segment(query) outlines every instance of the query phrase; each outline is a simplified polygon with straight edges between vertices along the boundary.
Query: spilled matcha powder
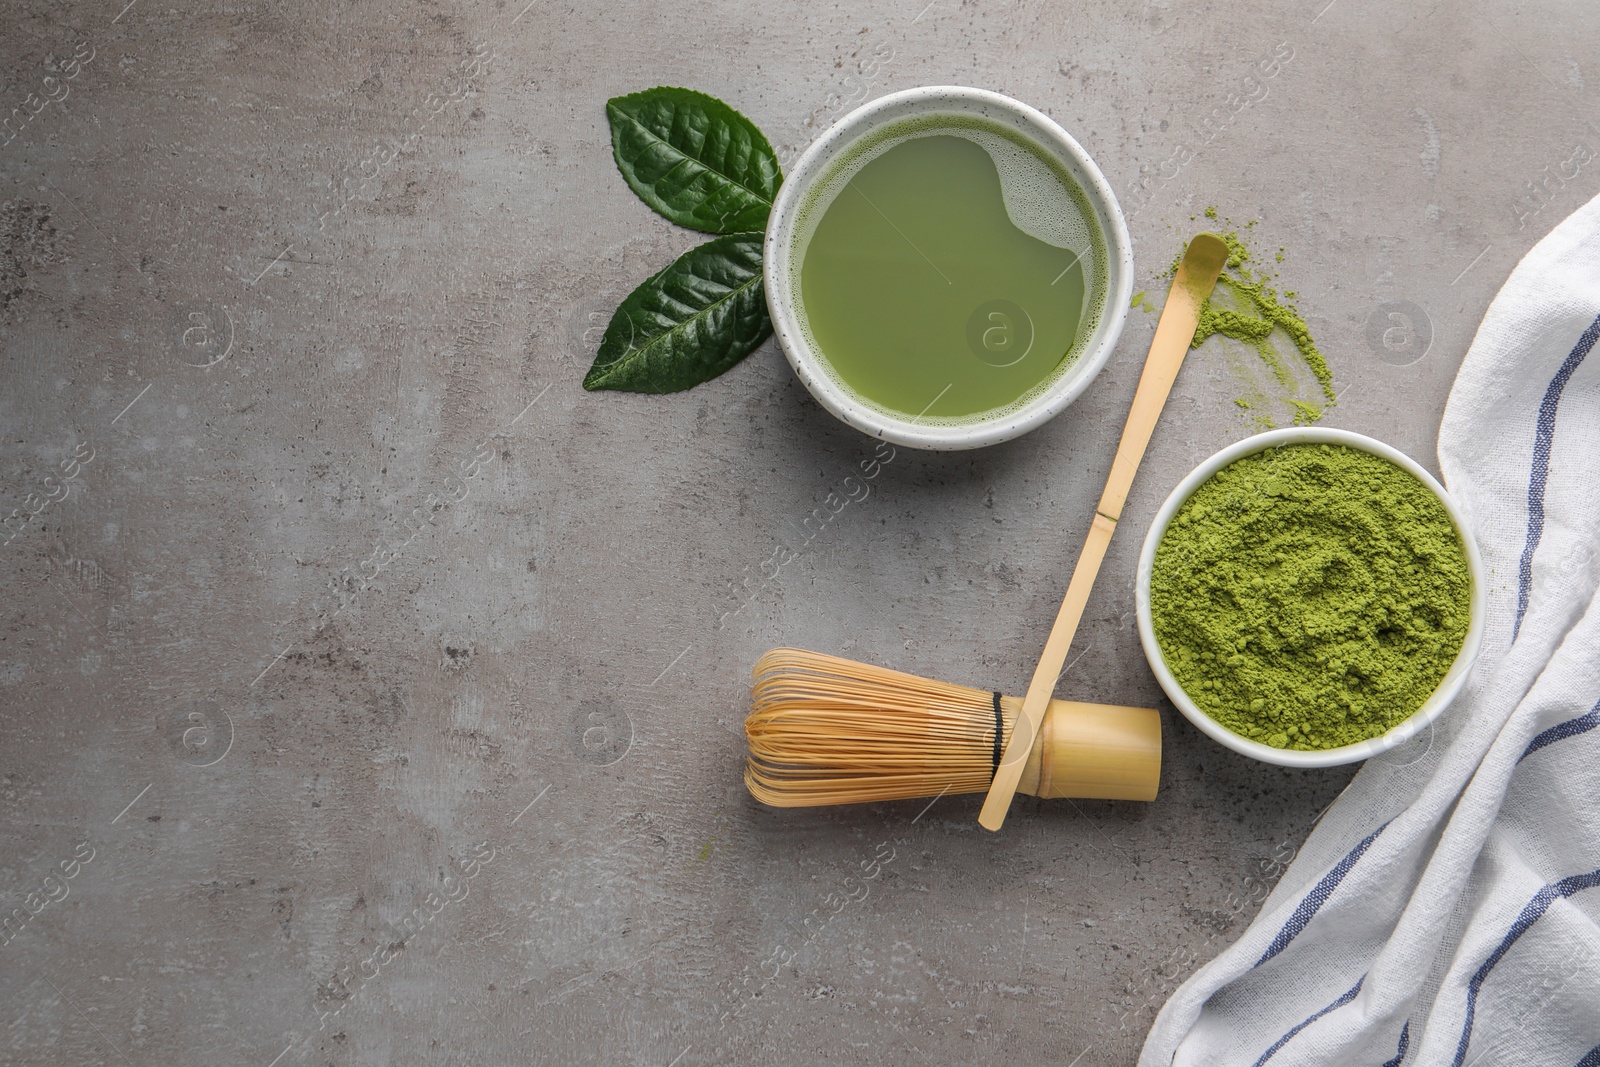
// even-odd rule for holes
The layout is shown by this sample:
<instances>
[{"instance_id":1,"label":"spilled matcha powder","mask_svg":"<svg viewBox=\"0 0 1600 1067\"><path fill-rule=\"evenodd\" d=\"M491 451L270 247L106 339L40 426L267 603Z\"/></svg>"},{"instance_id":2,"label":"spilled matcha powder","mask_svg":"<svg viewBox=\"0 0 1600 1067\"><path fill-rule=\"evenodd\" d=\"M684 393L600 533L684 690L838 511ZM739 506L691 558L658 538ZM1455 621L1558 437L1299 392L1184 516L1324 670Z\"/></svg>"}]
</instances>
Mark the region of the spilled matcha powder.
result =
<instances>
[{"instance_id":1,"label":"spilled matcha powder","mask_svg":"<svg viewBox=\"0 0 1600 1067\"><path fill-rule=\"evenodd\" d=\"M1274 289L1269 275L1253 268L1251 255L1236 230L1220 234L1231 253L1214 292L1203 305L1191 347L1197 347L1216 334L1228 337L1254 350L1269 378L1258 383L1256 374L1239 367L1247 391L1234 400L1258 428L1269 429L1277 425L1270 411L1276 401L1296 425L1307 425L1320 419L1326 408L1336 404L1331 372L1304 319L1290 302L1297 294ZM1285 338L1299 357L1295 367L1279 347ZM1206 218L1217 219L1216 208L1207 208ZM1296 380L1309 374L1309 381Z\"/></svg>"},{"instance_id":2,"label":"spilled matcha powder","mask_svg":"<svg viewBox=\"0 0 1600 1067\"><path fill-rule=\"evenodd\" d=\"M1200 486L1173 517L1155 553L1150 589L1152 622L1164 659L1180 686L1208 716L1235 733L1278 748L1311 750L1339 747L1380 735L1415 712L1442 680L1462 646L1470 618L1470 572L1456 528L1436 496L1409 472L1369 452L1337 445L1297 444L1270 449L1238 459Z\"/></svg>"}]
</instances>

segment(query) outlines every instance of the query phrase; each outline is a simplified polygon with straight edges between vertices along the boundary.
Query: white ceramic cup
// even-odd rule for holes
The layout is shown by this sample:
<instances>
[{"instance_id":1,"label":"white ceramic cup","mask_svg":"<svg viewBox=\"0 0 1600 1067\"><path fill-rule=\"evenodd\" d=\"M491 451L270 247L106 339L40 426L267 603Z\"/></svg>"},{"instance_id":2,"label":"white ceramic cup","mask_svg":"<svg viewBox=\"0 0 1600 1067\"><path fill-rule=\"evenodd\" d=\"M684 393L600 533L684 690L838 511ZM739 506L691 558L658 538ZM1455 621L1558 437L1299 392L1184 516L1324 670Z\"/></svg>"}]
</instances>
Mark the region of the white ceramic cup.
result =
<instances>
[{"instance_id":1,"label":"white ceramic cup","mask_svg":"<svg viewBox=\"0 0 1600 1067\"><path fill-rule=\"evenodd\" d=\"M869 435L909 447L940 450L973 448L1012 439L1048 421L1080 395L1106 363L1122 329L1128 311L1133 276L1131 246L1123 214L1107 181L1082 147L1056 123L1038 110L998 93L972 88L940 86L904 90L867 103L833 125L801 155L782 185L771 212L765 236L763 266L766 297L778 342L800 379L824 408L846 423ZM992 419L943 425L895 415L867 403L834 377L800 325L803 311L797 304L799 263L794 259L798 212L815 180L828 173L831 163L863 137L893 121L940 115L978 115L1015 131L1060 163L1082 189L1106 245L1106 291L1100 295L1101 310L1070 368L1026 404Z\"/></svg>"},{"instance_id":2,"label":"white ceramic cup","mask_svg":"<svg viewBox=\"0 0 1600 1067\"><path fill-rule=\"evenodd\" d=\"M1151 667L1164 691L1186 718L1207 735L1235 751L1272 764L1306 768L1335 766L1372 758L1401 745L1431 725L1462 689L1481 645L1486 617L1486 579L1482 560L1460 508L1433 476L1408 456L1386 444L1350 431L1324 428L1290 428L1261 433L1238 442L1212 455L1176 486L1158 512L1145 539L1136 571L1136 616L1142 646ZM1459 653L1435 690L1416 712L1381 735L1351 745L1319 750L1279 749L1241 736L1219 724L1198 707L1178 683L1167 666L1153 628L1150 604L1150 582L1156 550L1172 518L1196 489L1218 471L1242 457L1276 446L1305 443L1343 445L1372 453L1411 473L1437 496L1459 533L1469 568L1471 586L1469 626Z\"/></svg>"}]
</instances>

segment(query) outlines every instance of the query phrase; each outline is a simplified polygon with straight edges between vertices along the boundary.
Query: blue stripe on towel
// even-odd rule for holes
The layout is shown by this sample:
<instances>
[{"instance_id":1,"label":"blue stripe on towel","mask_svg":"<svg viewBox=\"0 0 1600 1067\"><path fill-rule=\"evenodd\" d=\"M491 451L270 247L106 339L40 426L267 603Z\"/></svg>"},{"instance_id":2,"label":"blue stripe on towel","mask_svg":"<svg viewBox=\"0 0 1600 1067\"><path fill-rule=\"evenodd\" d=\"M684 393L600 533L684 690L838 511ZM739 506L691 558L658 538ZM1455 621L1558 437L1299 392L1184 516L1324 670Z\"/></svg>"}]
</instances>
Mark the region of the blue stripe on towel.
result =
<instances>
[{"instance_id":1,"label":"blue stripe on towel","mask_svg":"<svg viewBox=\"0 0 1600 1067\"><path fill-rule=\"evenodd\" d=\"M1388 826L1386 822L1361 841L1322 878L1303 899L1261 957L1254 966L1259 967L1285 949L1306 927L1312 918L1377 837Z\"/></svg>"},{"instance_id":2,"label":"blue stripe on towel","mask_svg":"<svg viewBox=\"0 0 1600 1067\"><path fill-rule=\"evenodd\" d=\"M1524 549L1520 560L1518 602L1513 634L1515 640L1528 605L1531 587L1531 572L1533 557L1542 536L1544 521L1544 501L1557 412L1562 393L1573 374L1600 338L1600 316L1583 333L1550 382L1539 407L1528 497L1528 525Z\"/></svg>"},{"instance_id":3,"label":"blue stripe on towel","mask_svg":"<svg viewBox=\"0 0 1600 1067\"><path fill-rule=\"evenodd\" d=\"M1358 994L1366 976L1363 975L1354 986L1328 1005L1317 1011L1289 1030L1261 1055L1252 1067L1261 1067L1294 1037L1304 1029L1325 1015L1353 1001Z\"/></svg>"},{"instance_id":4,"label":"blue stripe on towel","mask_svg":"<svg viewBox=\"0 0 1600 1067\"><path fill-rule=\"evenodd\" d=\"M1582 1058L1574 1067L1600 1067L1600 1046L1597 1046Z\"/></svg>"},{"instance_id":5,"label":"blue stripe on towel","mask_svg":"<svg viewBox=\"0 0 1600 1067\"><path fill-rule=\"evenodd\" d=\"M1600 868L1587 874L1575 875L1543 887L1523 909L1499 945L1480 967L1470 980L1468 986L1465 1022L1453 1063L1454 1067L1461 1067L1465 1059L1473 1027L1476 1001L1480 990L1490 973L1517 940L1541 918L1555 901L1568 897L1580 891L1600 885Z\"/></svg>"},{"instance_id":6,"label":"blue stripe on towel","mask_svg":"<svg viewBox=\"0 0 1600 1067\"><path fill-rule=\"evenodd\" d=\"M1594 708L1584 715L1559 723L1543 731L1532 739L1518 761L1525 759L1534 752L1553 743L1583 734L1600 726L1600 701Z\"/></svg>"},{"instance_id":7,"label":"blue stripe on towel","mask_svg":"<svg viewBox=\"0 0 1600 1067\"><path fill-rule=\"evenodd\" d=\"M1404 1060L1409 1048L1409 1020L1407 1020L1401 1032L1395 1057L1384 1063L1381 1067L1400 1067Z\"/></svg>"}]
</instances>

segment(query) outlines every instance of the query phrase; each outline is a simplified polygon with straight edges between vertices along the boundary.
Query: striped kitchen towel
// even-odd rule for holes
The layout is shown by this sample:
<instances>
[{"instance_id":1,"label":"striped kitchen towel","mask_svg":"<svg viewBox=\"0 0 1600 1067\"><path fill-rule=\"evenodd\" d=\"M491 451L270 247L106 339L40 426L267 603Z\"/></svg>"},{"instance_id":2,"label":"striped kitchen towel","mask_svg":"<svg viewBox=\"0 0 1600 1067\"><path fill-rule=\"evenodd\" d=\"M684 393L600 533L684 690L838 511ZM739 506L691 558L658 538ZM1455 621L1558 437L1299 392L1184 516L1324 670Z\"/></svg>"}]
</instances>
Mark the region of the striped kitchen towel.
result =
<instances>
[{"instance_id":1,"label":"striped kitchen towel","mask_svg":"<svg viewBox=\"0 0 1600 1067\"><path fill-rule=\"evenodd\" d=\"M1600 203L1598 197L1560 225L1522 260L1489 309L1456 378L1440 431L1439 458L1446 485L1465 511L1489 572L1489 617L1483 650L1466 689L1429 732L1366 765L1327 813L1241 939L1183 983L1160 1012L1143 1048L1140 1067L1246 1065L1546 1065L1600 1067L1600 681L1600 355Z\"/></svg>"}]
</instances>

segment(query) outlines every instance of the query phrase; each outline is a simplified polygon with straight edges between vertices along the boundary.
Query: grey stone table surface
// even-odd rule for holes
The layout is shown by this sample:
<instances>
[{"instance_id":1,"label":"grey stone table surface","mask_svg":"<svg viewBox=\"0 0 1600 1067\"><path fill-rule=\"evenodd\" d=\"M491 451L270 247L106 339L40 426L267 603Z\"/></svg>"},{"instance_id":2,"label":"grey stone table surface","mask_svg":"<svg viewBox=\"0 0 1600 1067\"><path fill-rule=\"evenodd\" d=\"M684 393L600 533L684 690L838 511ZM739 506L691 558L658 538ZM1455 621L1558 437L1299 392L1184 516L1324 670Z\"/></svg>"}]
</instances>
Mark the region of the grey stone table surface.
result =
<instances>
[{"instance_id":1,"label":"grey stone table surface","mask_svg":"<svg viewBox=\"0 0 1600 1067\"><path fill-rule=\"evenodd\" d=\"M919 84L972 84L1013 94L1053 115L1091 152L1129 210L1140 287L1154 291L1203 207L1246 222L1327 351L1341 399L1325 421L1388 440L1428 465L1451 379L1496 288L1531 243L1596 191L1596 12L1576 2L1309 0L1228 3L899 0L848 5L479 3L8 3L0 11L1 484L20 530L4 549L0 610L0 1061L19 1064L472 1064L1131 1063L1164 995L1233 938L1350 771L1289 772L1237 758L1191 729L1160 696L1132 627L1132 564L1155 507L1194 463L1253 428L1233 402L1241 356L1220 339L1196 351L1178 381L1089 607L1060 695L1163 709L1163 791L1154 804L1022 800L1000 835L976 830L977 797L806 811L763 810L740 782L749 668L763 649L792 643L964 683L1023 691L1104 476L1155 319L1136 310L1105 372L1066 414L1016 442L959 455L901 451L814 537L803 521L873 448L813 403L770 341L725 377L672 397L583 393L579 384L611 309L632 287L700 238L655 216L626 189L611 161L604 100L654 84L690 85L735 103L790 159L852 103ZM798 553L770 582L762 567L783 546Z\"/></svg>"}]
</instances>

